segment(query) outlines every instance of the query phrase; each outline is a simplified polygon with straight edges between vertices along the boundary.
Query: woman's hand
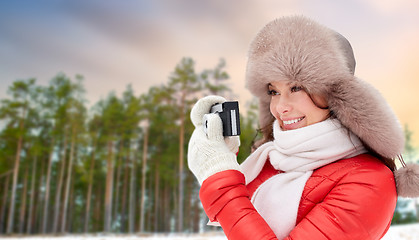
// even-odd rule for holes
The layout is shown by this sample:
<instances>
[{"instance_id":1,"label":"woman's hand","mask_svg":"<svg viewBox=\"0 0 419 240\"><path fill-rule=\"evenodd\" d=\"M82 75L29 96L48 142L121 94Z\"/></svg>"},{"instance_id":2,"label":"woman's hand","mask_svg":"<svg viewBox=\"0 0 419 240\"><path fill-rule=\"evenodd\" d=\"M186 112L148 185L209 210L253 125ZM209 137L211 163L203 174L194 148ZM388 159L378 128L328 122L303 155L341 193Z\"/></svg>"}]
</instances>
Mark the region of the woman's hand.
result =
<instances>
[{"instance_id":1,"label":"woman's hand","mask_svg":"<svg viewBox=\"0 0 419 240\"><path fill-rule=\"evenodd\" d=\"M229 170L238 170L239 166L236 159L236 155L240 142L238 136L224 138L221 119L218 114L209 114L211 107L215 104L225 102L226 100L219 96L208 96L199 100L192 109L191 114L191 120L195 127L194 131L189 142L188 151L188 165L190 169L194 174L198 180L200 184L210 176L218 172ZM207 123L206 133L204 132L203 119L204 115L206 115Z\"/></svg>"}]
</instances>

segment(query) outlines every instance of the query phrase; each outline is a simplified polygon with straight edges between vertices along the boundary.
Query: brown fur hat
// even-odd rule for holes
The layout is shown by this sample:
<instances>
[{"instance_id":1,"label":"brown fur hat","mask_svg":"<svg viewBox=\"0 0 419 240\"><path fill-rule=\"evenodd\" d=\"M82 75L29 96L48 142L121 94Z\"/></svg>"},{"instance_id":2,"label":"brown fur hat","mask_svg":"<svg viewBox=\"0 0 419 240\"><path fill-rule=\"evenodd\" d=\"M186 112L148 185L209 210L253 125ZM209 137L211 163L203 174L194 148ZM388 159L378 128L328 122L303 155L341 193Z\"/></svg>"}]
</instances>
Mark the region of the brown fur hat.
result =
<instances>
[{"instance_id":1,"label":"brown fur hat","mask_svg":"<svg viewBox=\"0 0 419 240\"><path fill-rule=\"evenodd\" d=\"M259 121L262 128L270 125L274 118L270 112L270 97L268 93L268 84L273 81L294 81L304 88L310 94L325 96L327 100L329 108L342 124L359 137L368 148L385 159L390 160L400 156L404 149L404 134L400 124L392 110L380 93L371 85L355 76L355 60L350 43L342 35L303 16L291 16L277 19L267 24L257 35L250 46L246 76L246 86L259 100ZM408 197L419 197L419 165L415 164L405 165L401 159L404 168L394 171L399 196Z\"/></svg>"},{"instance_id":2,"label":"brown fur hat","mask_svg":"<svg viewBox=\"0 0 419 240\"><path fill-rule=\"evenodd\" d=\"M267 24L257 35L250 46L246 76L246 85L253 95L259 98L260 116L259 115L260 126L263 127L272 122L273 117L269 109L270 97L267 93L268 89L268 83L281 80L294 81L304 88L310 94L325 96L328 102L329 108L342 123L346 127L354 133L370 148L380 155L387 158L393 158L402 153L404 146L404 136L401 126L392 110L378 91L368 83L354 76L355 68L355 61L351 45L342 35L305 17L299 16L278 18Z\"/></svg>"}]
</instances>

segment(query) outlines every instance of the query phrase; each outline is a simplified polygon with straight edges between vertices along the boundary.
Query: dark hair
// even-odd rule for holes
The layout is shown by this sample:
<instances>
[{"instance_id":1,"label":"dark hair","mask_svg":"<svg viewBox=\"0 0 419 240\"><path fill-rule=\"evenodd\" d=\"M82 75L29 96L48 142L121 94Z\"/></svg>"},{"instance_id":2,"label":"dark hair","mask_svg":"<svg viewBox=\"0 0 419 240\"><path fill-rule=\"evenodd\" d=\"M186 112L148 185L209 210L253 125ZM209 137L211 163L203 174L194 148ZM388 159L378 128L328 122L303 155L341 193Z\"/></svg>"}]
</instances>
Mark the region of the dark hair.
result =
<instances>
[{"instance_id":1,"label":"dark hair","mask_svg":"<svg viewBox=\"0 0 419 240\"><path fill-rule=\"evenodd\" d=\"M258 148L258 147L267 142L272 141L274 140L273 133L273 123L275 120L275 118L271 118L273 119L267 125L257 129L257 133L262 133L262 138L258 140L254 139L253 142L254 142L252 146L252 152ZM256 133L255 138L259 135L257 134Z\"/></svg>"},{"instance_id":2,"label":"dark hair","mask_svg":"<svg viewBox=\"0 0 419 240\"><path fill-rule=\"evenodd\" d=\"M374 150L364 143L363 144L364 146L367 150L369 154L375 157L381 161L384 164L393 172L397 169L396 166L394 159L389 158L382 156L376 152Z\"/></svg>"}]
</instances>

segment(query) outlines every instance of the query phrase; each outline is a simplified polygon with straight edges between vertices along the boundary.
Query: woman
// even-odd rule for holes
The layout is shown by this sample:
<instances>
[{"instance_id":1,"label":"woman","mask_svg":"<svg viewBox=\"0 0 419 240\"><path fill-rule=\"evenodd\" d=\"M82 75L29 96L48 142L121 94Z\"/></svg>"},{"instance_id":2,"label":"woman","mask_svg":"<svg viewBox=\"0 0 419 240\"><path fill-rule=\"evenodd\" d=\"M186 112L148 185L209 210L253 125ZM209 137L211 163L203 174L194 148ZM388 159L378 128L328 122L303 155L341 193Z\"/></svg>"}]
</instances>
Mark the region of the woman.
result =
<instances>
[{"instance_id":1,"label":"woman","mask_svg":"<svg viewBox=\"0 0 419 240\"><path fill-rule=\"evenodd\" d=\"M260 123L264 138L257 144L257 148L239 167L236 158L239 142L237 137L223 139L221 119L216 114L207 114L207 132L203 132L202 119L213 104L226 101L223 97L211 96L198 100L191 113L191 119L196 128L190 140L188 152L188 165L201 184L200 197L210 221L219 223L229 239L381 239L389 228L397 199L395 176L399 195L412 197L418 195L419 172L417 164L395 171L394 159L403 152L404 138L402 130L394 114L376 89L354 76L355 62L351 46L343 36L305 17L295 16L278 19L267 24L251 43L246 76L247 88L259 99Z\"/></svg>"}]
</instances>

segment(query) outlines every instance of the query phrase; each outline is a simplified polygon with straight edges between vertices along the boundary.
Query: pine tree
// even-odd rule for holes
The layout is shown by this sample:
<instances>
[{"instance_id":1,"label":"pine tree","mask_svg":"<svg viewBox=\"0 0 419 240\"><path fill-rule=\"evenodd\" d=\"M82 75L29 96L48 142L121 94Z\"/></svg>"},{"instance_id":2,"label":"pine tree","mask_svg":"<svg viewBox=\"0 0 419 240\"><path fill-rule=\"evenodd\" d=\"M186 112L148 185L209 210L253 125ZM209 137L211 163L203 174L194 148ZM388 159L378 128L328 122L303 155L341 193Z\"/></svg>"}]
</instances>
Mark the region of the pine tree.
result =
<instances>
[{"instance_id":1,"label":"pine tree","mask_svg":"<svg viewBox=\"0 0 419 240\"><path fill-rule=\"evenodd\" d=\"M99 102L99 106L103 120L103 129L102 136L106 144L107 148L106 159L106 167L107 171L106 176L105 206L104 219L104 232L111 232L112 222L112 200L113 196L114 180L113 176L114 172L115 152L116 142L121 139L118 139L119 133L121 126L121 122L123 118L123 114L122 112L123 106L120 100L113 93L109 95L106 101Z\"/></svg>"},{"instance_id":2,"label":"pine tree","mask_svg":"<svg viewBox=\"0 0 419 240\"><path fill-rule=\"evenodd\" d=\"M9 92L12 96L12 100L6 99L1 102L2 105L0 109L0 119L5 119L8 121L7 126L8 130L12 130L13 136L16 140L16 149L14 162L12 182L10 204L7 224L6 233L12 233L14 230L14 225L16 190L19 172L20 161L22 152L23 142L25 136L29 130L25 125L25 123L29 117L29 113L34 113L36 112L31 110L35 107L33 105L36 101L36 96L37 92L35 84L36 80L34 79L15 81L9 89Z\"/></svg>"},{"instance_id":3,"label":"pine tree","mask_svg":"<svg viewBox=\"0 0 419 240\"><path fill-rule=\"evenodd\" d=\"M179 189L178 198L179 196L178 205L178 223L177 229L179 232L183 232L184 210L184 167L185 159L184 155L185 143L185 120L187 109L190 108L190 97L201 89L201 85L198 77L195 71L195 62L190 58L183 58L175 68L174 72L171 74L168 87L176 100L177 106L179 110L179 143Z\"/></svg>"}]
</instances>

